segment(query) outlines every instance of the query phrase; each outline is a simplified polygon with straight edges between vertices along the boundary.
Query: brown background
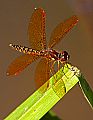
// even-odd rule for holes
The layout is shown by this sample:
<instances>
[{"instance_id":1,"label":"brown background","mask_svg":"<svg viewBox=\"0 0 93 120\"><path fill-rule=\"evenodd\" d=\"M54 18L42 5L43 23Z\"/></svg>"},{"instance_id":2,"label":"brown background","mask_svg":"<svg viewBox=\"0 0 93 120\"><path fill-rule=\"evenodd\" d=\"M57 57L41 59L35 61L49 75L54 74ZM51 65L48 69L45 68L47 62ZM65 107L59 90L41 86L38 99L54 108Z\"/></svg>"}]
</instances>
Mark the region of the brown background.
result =
<instances>
[{"instance_id":1,"label":"brown background","mask_svg":"<svg viewBox=\"0 0 93 120\"><path fill-rule=\"evenodd\" d=\"M37 63L34 63L24 70L19 76L13 77L7 77L6 74L6 70L8 66L12 61L13 59L17 57L20 53L17 52L12 50L8 47L9 43L13 43L21 45L29 46L29 43L27 39L27 30L29 19L33 11L34 7L40 7L44 8L47 14L46 28L47 36L47 41L49 40L50 34L51 32L58 23L71 16L74 14L78 15L80 20L77 26L69 33L67 35L55 48L58 50L67 50L70 54L70 62L81 70L84 75L92 88L93 88L93 34L93 4L92 0L75 0L77 1L71 0L24 0L1 0L0 3L0 120L2 120L12 111L20 104L30 95L35 91L35 86L33 78L34 70ZM65 120L92 120L93 118L93 112L81 92L81 91L77 84L60 102L56 104L56 105L53 109L56 113L59 116Z\"/></svg>"}]
</instances>

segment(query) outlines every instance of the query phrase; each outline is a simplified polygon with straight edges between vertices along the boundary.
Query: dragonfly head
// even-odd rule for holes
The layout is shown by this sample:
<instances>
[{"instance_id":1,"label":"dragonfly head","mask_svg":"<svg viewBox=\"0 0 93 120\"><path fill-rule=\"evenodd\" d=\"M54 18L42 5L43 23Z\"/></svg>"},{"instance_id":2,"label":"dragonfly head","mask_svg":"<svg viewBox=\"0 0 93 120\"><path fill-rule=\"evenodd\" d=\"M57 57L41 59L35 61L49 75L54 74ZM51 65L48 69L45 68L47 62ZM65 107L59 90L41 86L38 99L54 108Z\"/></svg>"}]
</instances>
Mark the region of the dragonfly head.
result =
<instances>
[{"instance_id":1,"label":"dragonfly head","mask_svg":"<svg viewBox=\"0 0 93 120\"><path fill-rule=\"evenodd\" d=\"M68 60L70 56L66 51L62 51L60 54L60 61L62 61L63 62L68 61Z\"/></svg>"}]
</instances>

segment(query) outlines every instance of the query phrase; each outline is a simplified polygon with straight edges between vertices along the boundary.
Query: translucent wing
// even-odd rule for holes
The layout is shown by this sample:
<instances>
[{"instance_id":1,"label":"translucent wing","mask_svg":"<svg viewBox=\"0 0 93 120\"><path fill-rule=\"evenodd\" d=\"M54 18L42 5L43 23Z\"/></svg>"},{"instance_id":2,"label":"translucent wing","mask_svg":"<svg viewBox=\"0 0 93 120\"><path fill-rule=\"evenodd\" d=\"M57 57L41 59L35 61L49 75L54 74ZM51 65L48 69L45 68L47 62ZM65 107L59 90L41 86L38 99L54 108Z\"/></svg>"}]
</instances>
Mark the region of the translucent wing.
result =
<instances>
[{"instance_id":1,"label":"translucent wing","mask_svg":"<svg viewBox=\"0 0 93 120\"><path fill-rule=\"evenodd\" d=\"M49 78L50 69L49 68L49 63L47 59L43 58L44 59L41 59L36 68L35 75L35 80L37 89L38 88L44 84ZM46 88L43 89L43 90L44 91ZM47 88L47 85L46 86Z\"/></svg>"},{"instance_id":2,"label":"translucent wing","mask_svg":"<svg viewBox=\"0 0 93 120\"><path fill-rule=\"evenodd\" d=\"M38 58L40 57L36 56L32 55L34 56L26 54L21 56L20 56L13 61L9 66L7 70L7 75L16 75L20 72L26 67Z\"/></svg>"},{"instance_id":3,"label":"translucent wing","mask_svg":"<svg viewBox=\"0 0 93 120\"><path fill-rule=\"evenodd\" d=\"M45 49L46 48L46 44L45 31L45 12L42 8L38 8L37 10L36 8L32 15L29 23L28 30L28 35L30 43L32 49L39 50Z\"/></svg>"},{"instance_id":4,"label":"translucent wing","mask_svg":"<svg viewBox=\"0 0 93 120\"><path fill-rule=\"evenodd\" d=\"M69 30L71 29L75 26L78 21L78 20L77 16L73 16L71 17L65 21L59 24L58 25L53 31L51 35L48 47L51 48L63 38L67 33L67 32L71 31Z\"/></svg>"}]
</instances>

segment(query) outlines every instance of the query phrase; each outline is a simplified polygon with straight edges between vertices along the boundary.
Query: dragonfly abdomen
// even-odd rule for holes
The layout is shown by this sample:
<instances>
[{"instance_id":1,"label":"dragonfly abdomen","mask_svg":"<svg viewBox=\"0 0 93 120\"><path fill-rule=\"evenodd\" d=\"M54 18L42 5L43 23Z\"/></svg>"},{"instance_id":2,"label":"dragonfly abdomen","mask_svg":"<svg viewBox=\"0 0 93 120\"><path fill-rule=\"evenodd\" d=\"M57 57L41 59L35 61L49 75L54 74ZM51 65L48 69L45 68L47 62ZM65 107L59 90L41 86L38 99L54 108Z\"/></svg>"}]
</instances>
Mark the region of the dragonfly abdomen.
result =
<instances>
[{"instance_id":1,"label":"dragonfly abdomen","mask_svg":"<svg viewBox=\"0 0 93 120\"><path fill-rule=\"evenodd\" d=\"M13 48L14 50L25 53L26 54L39 55L40 52L36 50L23 46L11 44L9 46Z\"/></svg>"}]
</instances>

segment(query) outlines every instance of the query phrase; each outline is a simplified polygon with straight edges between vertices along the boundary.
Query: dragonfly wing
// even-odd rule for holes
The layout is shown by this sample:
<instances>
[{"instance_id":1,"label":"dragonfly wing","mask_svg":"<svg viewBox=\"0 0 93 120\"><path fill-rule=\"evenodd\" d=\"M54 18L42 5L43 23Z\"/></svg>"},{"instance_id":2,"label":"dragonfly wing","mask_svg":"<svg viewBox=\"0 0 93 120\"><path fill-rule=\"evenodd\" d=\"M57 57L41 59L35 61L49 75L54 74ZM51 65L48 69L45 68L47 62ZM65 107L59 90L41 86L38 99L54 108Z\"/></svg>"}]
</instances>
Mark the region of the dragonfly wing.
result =
<instances>
[{"instance_id":1,"label":"dragonfly wing","mask_svg":"<svg viewBox=\"0 0 93 120\"><path fill-rule=\"evenodd\" d=\"M36 87L38 88L44 84L47 80L49 80L50 71L49 64L48 60L44 58L40 60L36 68L35 75L35 79ZM46 89L45 87L44 89ZM46 86L47 88L47 85Z\"/></svg>"},{"instance_id":2,"label":"dragonfly wing","mask_svg":"<svg viewBox=\"0 0 93 120\"><path fill-rule=\"evenodd\" d=\"M32 49L39 50L46 49L46 44L45 29L45 16L46 18L45 12L42 8L38 8L37 10L36 8L32 15L29 23L28 30L28 35L30 43Z\"/></svg>"},{"instance_id":3,"label":"dragonfly wing","mask_svg":"<svg viewBox=\"0 0 93 120\"><path fill-rule=\"evenodd\" d=\"M53 31L51 35L48 47L51 48L63 38L73 27L77 24L78 20L77 16L73 16L71 17L65 21L59 24L58 23L58 27L57 25L56 27Z\"/></svg>"},{"instance_id":4,"label":"dragonfly wing","mask_svg":"<svg viewBox=\"0 0 93 120\"><path fill-rule=\"evenodd\" d=\"M25 54L25 55L20 56L13 61L9 66L7 70L7 75L16 75L20 72L30 64L38 58L40 57L32 55Z\"/></svg>"}]
</instances>

